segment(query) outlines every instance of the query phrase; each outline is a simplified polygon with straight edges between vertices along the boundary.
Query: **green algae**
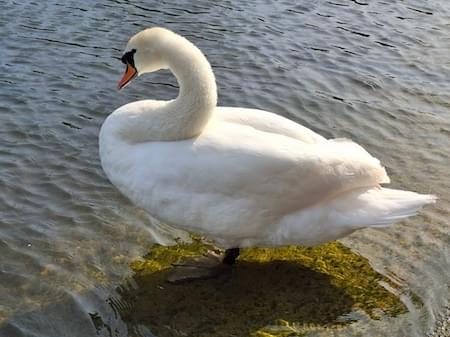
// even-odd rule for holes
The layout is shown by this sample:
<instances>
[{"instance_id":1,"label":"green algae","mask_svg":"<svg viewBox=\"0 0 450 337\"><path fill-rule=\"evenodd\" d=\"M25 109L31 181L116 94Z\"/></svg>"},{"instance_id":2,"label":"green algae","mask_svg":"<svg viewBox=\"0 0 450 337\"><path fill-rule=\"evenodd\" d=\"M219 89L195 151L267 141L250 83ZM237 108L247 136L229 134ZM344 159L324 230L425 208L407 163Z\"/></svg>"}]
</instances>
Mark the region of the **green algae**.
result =
<instances>
[{"instance_id":1,"label":"green algae","mask_svg":"<svg viewBox=\"0 0 450 337\"><path fill-rule=\"evenodd\" d=\"M214 248L195 239L190 243L181 243L172 247L154 246L143 259L132 263L135 285L120 288L121 300L127 303L120 312L122 319L131 326L145 326L158 337L173 336L228 336L277 337L302 336L311 331L341 328L354 320L354 313L364 314L368 319L381 319L385 316L392 317L408 311L398 295L386 290L399 288L388 279L375 271L366 259L338 242L332 242L321 246L309 248L294 246L273 249L263 248L244 249L230 276L208 280L198 280L176 285L167 283L165 279L173 263L179 262L182 257L200 255Z\"/></svg>"}]
</instances>

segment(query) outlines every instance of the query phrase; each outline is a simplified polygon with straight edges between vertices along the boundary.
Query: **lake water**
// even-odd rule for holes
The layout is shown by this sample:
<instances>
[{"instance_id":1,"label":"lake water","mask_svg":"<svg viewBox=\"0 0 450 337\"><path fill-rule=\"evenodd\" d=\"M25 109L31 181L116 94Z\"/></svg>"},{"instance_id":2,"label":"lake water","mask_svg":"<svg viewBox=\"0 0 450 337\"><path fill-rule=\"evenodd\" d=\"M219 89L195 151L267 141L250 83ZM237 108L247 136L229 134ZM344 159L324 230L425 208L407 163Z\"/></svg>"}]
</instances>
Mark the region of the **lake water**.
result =
<instances>
[{"instance_id":1,"label":"lake water","mask_svg":"<svg viewBox=\"0 0 450 337\"><path fill-rule=\"evenodd\" d=\"M100 166L97 141L100 126L109 112L130 101L145 98L170 99L177 95L177 83L168 71L143 76L119 93L115 87L124 70L119 60L129 36L148 26L164 26L187 37L202 49L212 64L218 83L220 105L252 107L273 111L305 125L327 137L348 137L358 142L385 164L395 187L439 195L439 202L423 210L419 215L383 231L363 230L341 241L354 252L366 258L374 270L395 282L403 290L399 296L409 311L396 317L360 320L332 333L344 336L423 336L433 330L448 308L450 297L450 238L449 231L450 185L450 4L447 0L375 1L362 0L302 1L120 1L0 1L0 337L105 336L152 336L145 324L131 325L120 314L120 286L130 281L133 273L129 264L144 255L158 239L147 225L150 221L108 182ZM412 305L410 293L419 298L420 305ZM183 331L173 331L173 336L183 336Z\"/></svg>"}]
</instances>

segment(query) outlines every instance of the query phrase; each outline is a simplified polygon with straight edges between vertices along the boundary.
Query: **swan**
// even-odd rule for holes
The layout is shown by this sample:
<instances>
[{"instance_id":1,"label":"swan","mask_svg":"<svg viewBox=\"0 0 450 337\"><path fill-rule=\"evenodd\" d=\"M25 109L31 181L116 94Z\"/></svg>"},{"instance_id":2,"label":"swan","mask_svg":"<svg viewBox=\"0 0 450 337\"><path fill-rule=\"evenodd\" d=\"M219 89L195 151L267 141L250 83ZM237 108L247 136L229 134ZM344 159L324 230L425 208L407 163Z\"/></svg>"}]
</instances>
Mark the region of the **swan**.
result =
<instances>
[{"instance_id":1,"label":"swan","mask_svg":"<svg viewBox=\"0 0 450 337\"><path fill-rule=\"evenodd\" d=\"M326 139L313 131L290 120L270 112L240 107L217 107L217 88L212 68L203 53L187 39L167 29L156 27L140 31L129 40L121 60L126 66L125 73L118 84L118 89L125 87L137 76L162 69L170 69L179 83L179 95L171 101L141 100L121 106L108 116L101 127L99 138L99 154L104 172L114 186L135 204L166 224L207 238L226 251L220 259L226 265L232 265L239 255L239 248L259 246L270 247L290 244L310 246L341 238L359 229L385 227L413 215L424 205L435 202L436 196L380 187L391 182L383 166L362 147L348 139Z\"/></svg>"}]
</instances>

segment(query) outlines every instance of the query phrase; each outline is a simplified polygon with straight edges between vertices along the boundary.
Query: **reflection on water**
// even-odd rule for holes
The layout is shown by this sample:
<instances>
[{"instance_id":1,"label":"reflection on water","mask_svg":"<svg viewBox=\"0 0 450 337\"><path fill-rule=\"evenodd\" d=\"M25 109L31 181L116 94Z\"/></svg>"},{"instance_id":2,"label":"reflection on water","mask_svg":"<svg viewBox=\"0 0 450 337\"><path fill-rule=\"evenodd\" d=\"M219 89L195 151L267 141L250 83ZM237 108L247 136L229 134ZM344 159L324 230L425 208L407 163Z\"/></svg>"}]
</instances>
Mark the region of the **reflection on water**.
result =
<instances>
[{"instance_id":1,"label":"reflection on water","mask_svg":"<svg viewBox=\"0 0 450 337\"><path fill-rule=\"evenodd\" d=\"M107 114L126 102L143 98L171 99L177 95L177 82L167 71L142 77L118 95L114 87L123 70L118 59L130 35L145 27L159 25L172 29L188 37L202 49L212 63L218 83L220 104L260 108L284 115L328 137L349 137L360 143L385 164L394 183L392 187L437 194L441 200L416 217L383 231L363 230L342 241L357 256L368 258L345 269L357 272L361 269L375 277L368 283L379 286L355 298L348 292L349 282L341 284L323 270L314 269L318 262L300 266L292 262L264 263L245 262L228 287L247 289L252 274L261 279L268 270L276 288L301 274L300 285L313 279L321 286L310 293L324 292L331 300L319 295L320 302L311 306L332 312L317 328L342 319L348 324L332 333L346 335L422 336L432 329L449 301L450 238L449 234L450 182L448 177L450 138L450 85L448 78L450 64L448 29L450 6L446 0L396 2L339 0L326 2L260 1L106 1L88 2L51 0L43 2L0 1L0 65L2 69L0 96L0 336L126 336L131 334L147 336L157 328L146 315L152 311L135 312L143 302L130 300L140 291L148 295L154 290L146 286L163 275L159 271L152 275L133 274L134 261L149 251L152 243L168 236L167 230L158 230L155 221L136 209L114 189L104 176L98 160L97 139L100 126ZM249 325L247 331L254 331L279 319L286 319L285 329L302 329L320 316L289 316L298 304L311 298L286 283L279 293L296 301L278 300L276 307L290 306L288 316L261 316L251 308L258 326ZM399 305L394 314L375 301L378 292ZM148 306L164 307L171 300L157 302L146 296ZM233 321L244 320L246 313L235 306ZM275 268L281 268L286 277L275 281ZM362 278L350 288L367 290ZM135 283L133 287L123 287L119 297L116 287L127 282ZM262 303L268 307L272 293L268 292ZM208 283L205 289L220 289ZM342 302L332 301L341 293ZM269 280L260 287L269 287Z\"/></svg>"}]
</instances>

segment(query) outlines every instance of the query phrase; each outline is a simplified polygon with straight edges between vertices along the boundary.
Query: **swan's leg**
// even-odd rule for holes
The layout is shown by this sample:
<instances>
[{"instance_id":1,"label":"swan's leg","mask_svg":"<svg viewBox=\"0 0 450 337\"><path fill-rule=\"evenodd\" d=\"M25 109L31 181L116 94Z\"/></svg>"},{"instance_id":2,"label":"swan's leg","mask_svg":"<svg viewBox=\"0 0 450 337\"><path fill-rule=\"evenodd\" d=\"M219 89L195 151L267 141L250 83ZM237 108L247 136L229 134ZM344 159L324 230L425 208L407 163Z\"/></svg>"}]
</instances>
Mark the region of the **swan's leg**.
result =
<instances>
[{"instance_id":1,"label":"swan's leg","mask_svg":"<svg viewBox=\"0 0 450 337\"><path fill-rule=\"evenodd\" d=\"M180 283L200 279L205 279L214 278L227 273L231 272L231 267L235 262L240 252L239 248L234 248L230 249L227 249L223 257L211 251L202 256L186 258L182 262L172 265L174 267L167 277L167 281L174 283Z\"/></svg>"},{"instance_id":2,"label":"swan's leg","mask_svg":"<svg viewBox=\"0 0 450 337\"><path fill-rule=\"evenodd\" d=\"M225 252L224 256L222 260L222 263L230 266L234 264L240 253L240 248L233 248L229 249L226 249Z\"/></svg>"}]
</instances>

